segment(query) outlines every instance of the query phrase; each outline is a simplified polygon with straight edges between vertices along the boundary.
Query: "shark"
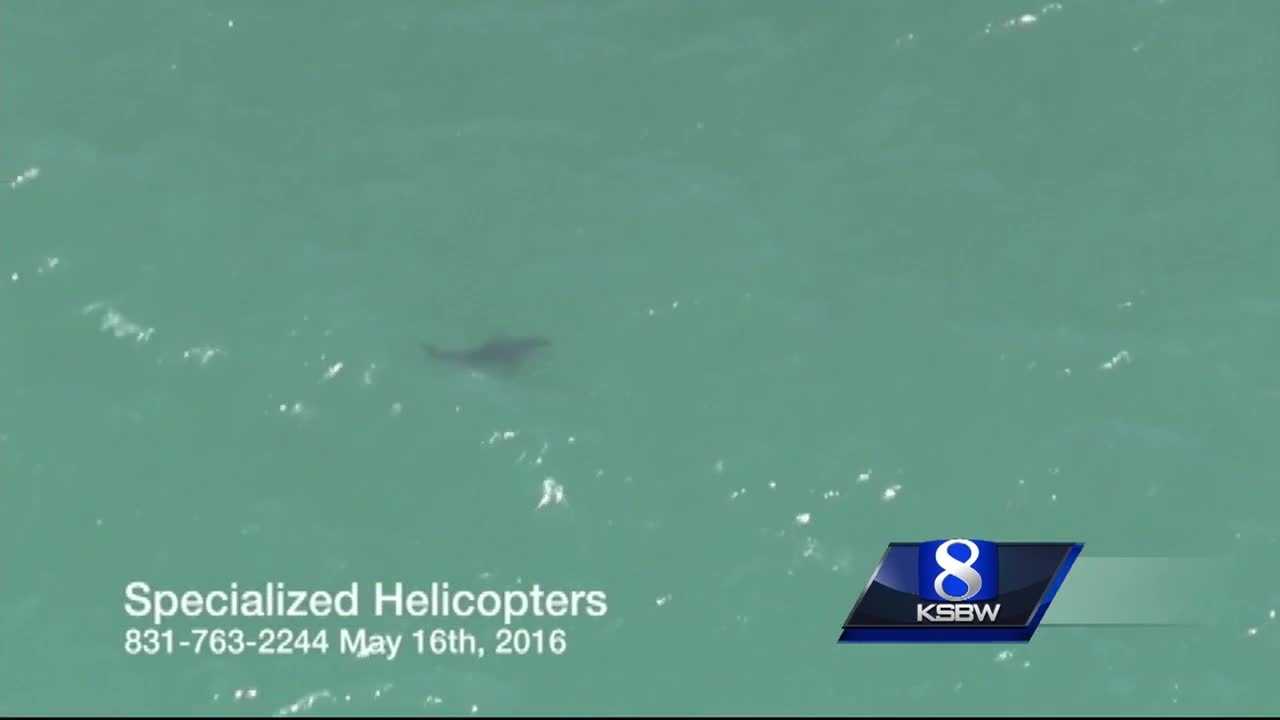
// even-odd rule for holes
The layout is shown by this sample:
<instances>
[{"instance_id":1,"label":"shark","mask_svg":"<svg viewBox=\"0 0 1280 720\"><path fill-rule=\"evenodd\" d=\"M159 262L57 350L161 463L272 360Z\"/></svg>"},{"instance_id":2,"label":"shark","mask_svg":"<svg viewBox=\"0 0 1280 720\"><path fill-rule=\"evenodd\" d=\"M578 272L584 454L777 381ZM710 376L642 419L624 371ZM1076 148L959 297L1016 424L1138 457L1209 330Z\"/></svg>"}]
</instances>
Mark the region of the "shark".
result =
<instances>
[{"instance_id":1,"label":"shark","mask_svg":"<svg viewBox=\"0 0 1280 720\"><path fill-rule=\"evenodd\" d=\"M493 338L478 346L459 349L444 349L429 343L424 343L422 347L428 357L441 361L475 370L508 372L516 370L524 364L527 359L540 349L551 345L550 340L537 336L509 337L501 336Z\"/></svg>"}]
</instances>

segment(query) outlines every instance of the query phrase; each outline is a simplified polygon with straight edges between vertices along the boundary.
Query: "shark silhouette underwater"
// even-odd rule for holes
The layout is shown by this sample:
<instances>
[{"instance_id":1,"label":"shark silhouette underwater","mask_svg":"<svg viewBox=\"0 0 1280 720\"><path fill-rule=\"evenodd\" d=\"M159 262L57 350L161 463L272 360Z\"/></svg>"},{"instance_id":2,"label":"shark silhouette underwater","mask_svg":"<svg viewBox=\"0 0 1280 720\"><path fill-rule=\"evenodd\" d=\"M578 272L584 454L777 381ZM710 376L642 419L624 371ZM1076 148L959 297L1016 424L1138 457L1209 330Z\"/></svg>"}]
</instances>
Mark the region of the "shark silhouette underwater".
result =
<instances>
[{"instance_id":1,"label":"shark silhouette underwater","mask_svg":"<svg viewBox=\"0 0 1280 720\"><path fill-rule=\"evenodd\" d=\"M539 350L550 345L550 340L536 336L514 337L499 336L489 340L478 346L460 349L444 349L432 344L424 343L422 347L428 357L446 363L478 371L500 372L509 373L519 369Z\"/></svg>"}]
</instances>

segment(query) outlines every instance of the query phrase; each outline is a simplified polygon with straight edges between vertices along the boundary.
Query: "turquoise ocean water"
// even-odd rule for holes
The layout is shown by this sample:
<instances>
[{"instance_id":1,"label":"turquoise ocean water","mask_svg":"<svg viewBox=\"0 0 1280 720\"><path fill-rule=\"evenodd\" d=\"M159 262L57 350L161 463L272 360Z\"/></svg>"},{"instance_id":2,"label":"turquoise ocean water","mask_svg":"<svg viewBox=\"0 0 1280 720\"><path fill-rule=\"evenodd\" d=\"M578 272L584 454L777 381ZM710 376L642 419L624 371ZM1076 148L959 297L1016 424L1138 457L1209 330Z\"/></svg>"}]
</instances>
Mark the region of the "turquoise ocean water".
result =
<instances>
[{"instance_id":1,"label":"turquoise ocean water","mask_svg":"<svg viewBox=\"0 0 1280 720\"><path fill-rule=\"evenodd\" d=\"M878 713L1273 713L1280 710L1280 560L1280 372L1280 3L1135 0L931 2L0 2L0 712L135 714ZM1250 570L1230 587L1187 587L1215 603L1199 629L1045 628L1025 647L837 646L839 627L887 542L950 536L1085 541L1087 555L1214 553ZM124 586L135 579L176 590L285 584L325 590L380 581L484 590L541 587L607 591L607 615L520 625L568 630L564 654L516 657L126 654ZM553 343L517 374L477 373L427 361L421 343L463 347L500 334L545 336ZM464 627L491 638L493 623L359 618L371 630ZM287 620L294 630L354 624Z\"/></svg>"}]
</instances>

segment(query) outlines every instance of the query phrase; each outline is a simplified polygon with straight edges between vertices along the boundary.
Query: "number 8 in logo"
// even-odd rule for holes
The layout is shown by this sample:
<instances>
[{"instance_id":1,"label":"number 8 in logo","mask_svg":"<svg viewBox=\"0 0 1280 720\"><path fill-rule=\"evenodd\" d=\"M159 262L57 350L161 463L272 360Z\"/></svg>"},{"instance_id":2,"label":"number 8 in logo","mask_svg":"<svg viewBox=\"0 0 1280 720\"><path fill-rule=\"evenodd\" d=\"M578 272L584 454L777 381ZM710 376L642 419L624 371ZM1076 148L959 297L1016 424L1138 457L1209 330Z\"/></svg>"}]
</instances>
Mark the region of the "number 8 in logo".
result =
<instances>
[{"instance_id":1,"label":"number 8 in logo","mask_svg":"<svg viewBox=\"0 0 1280 720\"><path fill-rule=\"evenodd\" d=\"M940 544L935 552L935 561L942 570L934 579L933 588L939 597L952 602L963 602L975 596L983 589L983 578L973 567L980 555L979 547L973 541L966 539L951 539ZM945 580L949 577L954 577L965 584L965 592L960 595L953 595L945 589ZM949 553L949 549L956 545L961 545L967 548L969 552L968 558L963 563Z\"/></svg>"}]
</instances>

